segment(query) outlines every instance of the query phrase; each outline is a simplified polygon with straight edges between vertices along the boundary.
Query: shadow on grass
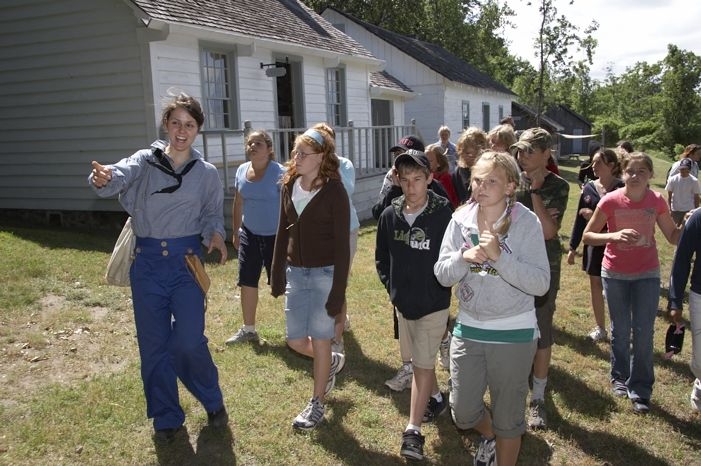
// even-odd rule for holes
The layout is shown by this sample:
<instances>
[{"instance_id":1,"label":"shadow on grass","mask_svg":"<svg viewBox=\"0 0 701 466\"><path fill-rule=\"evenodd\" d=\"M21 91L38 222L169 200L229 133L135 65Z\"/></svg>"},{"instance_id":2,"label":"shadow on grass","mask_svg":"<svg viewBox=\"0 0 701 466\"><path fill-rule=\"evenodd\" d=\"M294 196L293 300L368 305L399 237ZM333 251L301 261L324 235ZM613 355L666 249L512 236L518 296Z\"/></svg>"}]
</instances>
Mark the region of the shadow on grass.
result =
<instances>
[{"instance_id":1,"label":"shadow on grass","mask_svg":"<svg viewBox=\"0 0 701 466\"><path fill-rule=\"evenodd\" d=\"M546 410L548 414L548 430L555 431L560 438L564 438L575 444L584 453L600 460L602 464L630 464L665 465L669 463L652 455L643 448L644 440L639 443L632 442L611 432L597 431L585 428L562 417L550 397L546 397ZM551 367L549 373L549 385L557 388L558 394L567 406L566 412L572 411L604 421L601 425L607 425L610 415L618 410L618 405L612 395L604 395L599 391L590 389L573 374ZM524 436L519 464L549 464L553 455L553 447L536 432L530 431Z\"/></svg>"},{"instance_id":2,"label":"shadow on grass","mask_svg":"<svg viewBox=\"0 0 701 466\"><path fill-rule=\"evenodd\" d=\"M398 454L399 446L397 443L397 455L389 454L371 450L368 446L360 444L355 433L347 429L344 421L348 414L354 407L354 403L347 400L338 399L333 401L331 409L334 415L326 418L325 426L312 434L321 446L338 458L343 458L344 464L365 465L397 465L406 463ZM398 442L401 437L398 432Z\"/></svg>"},{"instance_id":3,"label":"shadow on grass","mask_svg":"<svg viewBox=\"0 0 701 466\"><path fill-rule=\"evenodd\" d=\"M206 426L201 429L197 439L197 451L192 448L186 426L179 430L172 442L168 444L154 443L158 462L160 466L193 465L237 465L236 459L233 449L234 442L233 435L229 427L217 429Z\"/></svg>"},{"instance_id":4,"label":"shadow on grass","mask_svg":"<svg viewBox=\"0 0 701 466\"><path fill-rule=\"evenodd\" d=\"M546 404L550 429L558 432L558 436L569 439L588 455L601 460L603 464L630 464L665 465L669 463L652 455L643 448L645 442L636 443L612 433L587 429L562 417L553 402L548 398ZM556 387L558 394L567 407L566 412L574 412L603 421L602 425L607 425L611 414L620 410L619 405L612 395L604 394L600 391L591 389L574 374L564 371L557 367L551 366L548 379L550 387ZM701 449L701 427L695 422L677 417L653 403L652 409L649 415L658 417L668 424L673 431L683 432L689 446L694 449ZM551 447L543 441L532 443L539 438L537 434L531 433L525 437L521 459L528 458L523 464L547 464L552 455ZM598 357L607 357L609 353L604 353L599 345L595 345L584 337L580 337L561 330L558 334L558 341L563 342L583 354ZM684 367L688 370L682 363L663 360L663 364ZM627 399L624 404L629 408ZM607 386L603 393L607 393Z\"/></svg>"},{"instance_id":5,"label":"shadow on grass","mask_svg":"<svg viewBox=\"0 0 701 466\"><path fill-rule=\"evenodd\" d=\"M0 226L0 230L11 234L26 241L32 242L37 244L43 248L52 249L72 249L80 251L90 251L110 253L114 247L114 243L119 235L119 231L78 229L37 227Z\"/></svg>"},{"instance_id":6,"label":"shadow on grass","mask_svg":"<svg viewBox=\"0 0 701 466\"><path fill-rule=\"evenodd\" d=\"M392 367L386 364L378 362L366 356L351 331L344 334L345 352L347 359L343 370L336 379L336 387L342 387L346 379L350 379L376 394L377 396L390 399L402 415L408 418L410 401L410 389L402 392L394 392L384 385L384 381L394 376L399 367ZM257 352L262 353L273 354L285 363L290 369L309 372L311 385L311 376L312 366L311 359L297 353L285 345L260 344L253 347Z\"/></svg>"},{"instance_id":7,"label":"shadow on grass","mask_svg":"<svg viewBox=\"0 0 701 466\"><path fill-rule=\"evenodd\" d=\"M556 345L564 346L568 346L582 355L588 357L593 357L607 361L610 360L610 356L608 342L604 346L594 342L588 338L588 335L583 335L575 334L556 326L554 340L555 338Z\"/></svg>"},{"instance_id":8,"label":"shadow on grass","mask_svg":"<svg viewBox=\"0 0 701 466\"><path fill-rule=\"evenodd\" d=\"M331 391L329 407L334 415L325 417L325 426L310 433L297 433L301 435L314 435L316 440L327 450L339 458L344 458L345 464L404 464L403 460L398 455L391 455L371 450L368 446L360 444L355 433L345 427L344 419L353 408L355 403L344 399L334 398L334 392ZM373 390L382 390L382 395L389 391L382 383L378 374L384 372L391 373L391 368L363 357L359 346L351 333L346 333L344 337L346 354L349 358L342 372L337 377L335 386L341 388L348 377L358 383L365 384ZM262 343L253 347L258 354L272 355L280 359L291 369L297 371L305 371L309 373L309 387L311 391L312 377L312 359L299 354L284 345L277 345ZM405 393L392 398L399 408L404 407L408 417L409 401L409 394ZM397 426L399 440L402 427Z\"/></svg>"},{"instance_id":9,"label":"shadow on grass","mask_svg":"<svg viewBox=\"0 0 701 466\"><path fill-rule=\"evenodd\" d=\"M610 360L609 343L607 342L604 346L594 343L586 336L573 334L558 327L555 338L558 345L565 345L573 349L582 355L587 357L591 356L608 361ZM678 359L667 360L663 356L665 349L661 348L655 350L653 357L655 366L662 367L682 377L689 378L690 382L694 380L689 369L688 363ZM606 351L601 349L605 347Z\"/></svg>"}]
</instances>

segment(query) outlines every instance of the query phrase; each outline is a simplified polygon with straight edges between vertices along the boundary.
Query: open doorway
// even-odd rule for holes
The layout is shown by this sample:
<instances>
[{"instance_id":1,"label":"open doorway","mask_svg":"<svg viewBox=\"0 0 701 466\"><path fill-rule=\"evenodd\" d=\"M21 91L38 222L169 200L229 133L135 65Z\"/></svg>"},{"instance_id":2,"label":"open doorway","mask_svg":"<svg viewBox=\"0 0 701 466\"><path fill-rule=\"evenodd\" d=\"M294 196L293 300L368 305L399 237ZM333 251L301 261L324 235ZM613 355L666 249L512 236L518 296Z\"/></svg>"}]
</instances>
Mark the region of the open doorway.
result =
<instances>
[{"instance_id":1,"label":"open doorway","mask_svg":"<svg viewBox=\"0 0 701 466\"><path fill-rule=\"evenodd\" d=\"M280 59L276 60L276 67L285 68L286 72L283 76L276 77L277 114L278 126L281 131L278 152L281 156L280 159L284 160L288 160L295 136L293 131L283 131L288 130L303 128L305 124L304 120L302 83L301 74L301 62L297 61L290 61L286 58L284 61Z\"/></svg>"}]
</instances>

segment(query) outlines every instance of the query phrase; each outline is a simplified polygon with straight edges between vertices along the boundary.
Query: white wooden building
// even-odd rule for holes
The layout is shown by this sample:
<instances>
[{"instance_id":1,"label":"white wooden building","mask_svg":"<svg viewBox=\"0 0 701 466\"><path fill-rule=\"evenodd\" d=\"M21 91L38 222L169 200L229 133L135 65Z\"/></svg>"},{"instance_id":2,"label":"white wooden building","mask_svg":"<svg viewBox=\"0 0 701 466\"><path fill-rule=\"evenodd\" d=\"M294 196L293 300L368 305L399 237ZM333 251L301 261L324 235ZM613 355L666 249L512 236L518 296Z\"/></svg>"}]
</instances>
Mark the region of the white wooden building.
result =
<instances>
[{"instance_id":1,"label":"white wooden building","mask_svg":"<svg viewBox=\"0 0 701 466\"><path fill-rule=\"evenodd\" d=\"M59 215L71 212L120 211L118 202L99 198L86 186L91 160L108 163L129 155L158 138L161 107L171 87L186 92L202 101L208 119L196 146L220 168L224 183L229 186L236 166L244 160L242 144L245 122L252 127L272 130L276 138L278 158L286 159L292 128L302 129L323 120L337 127L339 152L353 160L359 175L354 202L362 218L368 216L387 166L382 155L395 140L412 130L409 122L412 88L383 72L384 62L359 43L296 0L70 0L3 0L0 4L0 24L2 28L0 83L0 211L27 210ZM389 102L390 119L374 125L372 95Z\"/></svg>"},{"instance_id":2,"label":"white wooden building","mask_svg":"<svg viewBox=\"0 0 701 466\"><path fill-rule=\"evenodd\" d=\"M511 90L457 57L440 46L395 33L358 19L331 7L321 13L324 18L360 43L374 55L385 62L385 71L398 79L414 92L414 98L406 101L404 119L415 119L419 135L427 143L436 142L438 128L445 123L452 131L452 140L456 139L461 130L469 126L476 126L488 131L511 112L511 103L516 96Z\"/></svg>"}]
</instances>

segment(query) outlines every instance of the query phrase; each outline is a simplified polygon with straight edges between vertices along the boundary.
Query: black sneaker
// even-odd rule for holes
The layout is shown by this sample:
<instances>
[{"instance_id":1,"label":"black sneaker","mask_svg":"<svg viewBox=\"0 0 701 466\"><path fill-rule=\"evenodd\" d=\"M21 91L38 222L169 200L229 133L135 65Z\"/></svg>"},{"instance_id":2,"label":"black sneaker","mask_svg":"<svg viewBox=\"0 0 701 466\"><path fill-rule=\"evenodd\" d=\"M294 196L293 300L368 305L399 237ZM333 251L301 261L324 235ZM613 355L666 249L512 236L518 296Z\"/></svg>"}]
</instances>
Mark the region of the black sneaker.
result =
<instances>
[{"instance_id":1,"label":"black sneaker","mask_svg":"<svg viewBox=\"0 0 701 466\"><path fill-rule=\"evenodd\" d=\"M442 401L438 402L433 396L430 397L422 419L422 423L431 423L441 414L446 411L448 403L448 393L441 393L442 397Z\"/></svg>"},{"instance_id":2,"label":"black sneaker","mask_svg":"<svg viewBox=\"0 0 701 466\"><path fill-rule=\"evenodd\" d=\"M610 383L612 383L612 391L615 396L622 397L627 397L628 395L628 391L625 382L618 380L614 380Z\"/></svg>"},{"instance_id":3,"label":"black sneaker","mask_svg":"<svg viewBox=\"0 0 701 466\"><path fill-rule=\"evenodd\" d=\"M634 398L636 399L631 399L632 403L632 407L635 414L639 414L644 415L648 413L650 409L649 404L649 400L640 398Z\"/></svg>"},{"instance_id":4,"label":"black sneaker","mask_svg":"<svg viewBox=\"0 0 701 466\"><path fill-rule=\"evenodd\" d=\"M163 445L167 445L173 443L178 433L184 426L179 426L181 427L173 428L159 429L154 431L153 439L156 444Z\"/></svg>"},{"instance_id":5,"label":"black sneaker","mask_svg":"<svg viewBox=\"0 0 701 466\"><path fill-rule=\"evenodd\" d=\"M210 427L219 428L223 427L227 425L229 420L228 414L225 407L223 407L218 410L213 412L207 412L208 420L208 424Z\"/></svg>"},{"instance_id":6,"label":"black sneaker","mask_svg":"<svg viewBox=\"0 0 701 466\"><path fill-rule=\"evenodd\" d=\"M400 451L401 456L407 459L414 460L423 460L424 457L423 452L423 448L425 441L425 437L415 430L408 430L403 433L402 438L402 443Z\"/></svg>"}]
</instances>

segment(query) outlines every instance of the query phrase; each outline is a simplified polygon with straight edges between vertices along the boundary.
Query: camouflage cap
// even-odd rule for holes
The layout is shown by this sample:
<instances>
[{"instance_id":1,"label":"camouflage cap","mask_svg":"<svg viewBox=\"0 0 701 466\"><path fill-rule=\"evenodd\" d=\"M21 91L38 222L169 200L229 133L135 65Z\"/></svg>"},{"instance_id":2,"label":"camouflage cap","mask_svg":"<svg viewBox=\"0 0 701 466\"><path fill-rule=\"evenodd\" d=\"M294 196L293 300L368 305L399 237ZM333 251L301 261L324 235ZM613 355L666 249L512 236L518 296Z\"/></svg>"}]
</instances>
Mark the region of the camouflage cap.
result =
<instances>
[{"instance_id":1,"label":"camouflage cap","mask_svg":"<svg viewBox=\"0 0 701 466\"><path fill-rule=\"evenodd\" d=\"M539 127L531 128L523 132L520 136L519 141L512 145L510 149L513 151L516 150L524 150L531 152L537 148L543 150L549 149L552 145L552 135L546 130Z\"/></svg>"}]
</instances>

